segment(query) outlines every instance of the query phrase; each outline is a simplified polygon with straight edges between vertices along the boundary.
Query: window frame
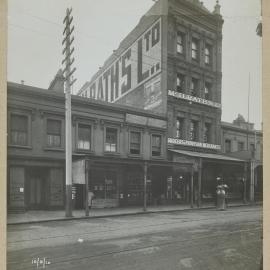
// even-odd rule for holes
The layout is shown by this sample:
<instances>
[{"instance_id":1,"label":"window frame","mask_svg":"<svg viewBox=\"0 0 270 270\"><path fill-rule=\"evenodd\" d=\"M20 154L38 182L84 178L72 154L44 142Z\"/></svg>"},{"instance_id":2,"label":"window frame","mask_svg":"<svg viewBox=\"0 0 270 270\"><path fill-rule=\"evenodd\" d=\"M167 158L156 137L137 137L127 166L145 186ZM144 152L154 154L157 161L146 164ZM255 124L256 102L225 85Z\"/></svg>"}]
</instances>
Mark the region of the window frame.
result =
<instances>
[{"instance_id":1,"label":"window frame","mask_svg":"<svg viewBox=\"0 0 270 270\"><path fill-rule=\"evenodd\" d=\"M191 59L194 61L198 62L200 58L199 55L200 50L199 39L194 37L192 37L191 44ZM194 50L193 45L194 43L196 46L196 47ZM193 57L193 54L194 52L196 57Z\"/></svg>"},{"instance_id":2,"label":"window frame","mask_svg":"<svg viewBox=\"0 0 270 270\"><path fill-rule=\"evenodd\" d=\"M238 141L237 144L237 151L240 152L245 150L245 143L242 141ZM239 145L240 146L241 144L242 148L241 146L242 149L240 151L240 149Z\"/></svg>"},{"instance_id":3,"label":"window frame","mask_svg":"<svg viewBox=\"0 0 270 270\"><path fill-rule=\"evenodd\" d=\"M199 79L195 77L191 77L190 84L190 95L193 96L198 97L199 95L200 84L200 80ZM193 89L192 87L193 84ZM195 80L195 84L194 82Z\"/></svg>"},{"instance_id":4,"label":"window frame","mask_svg":"<svg viewBox=\"0 0 270 270\"><path fill-rule=\"evenodd\" d=\"M230 139L225 139L224 142L224 147L225 153L231 153L232 151L232 140ZM228 152L227 149L226 144L227 146L226 142L229 142L230 148Z\"/></svg>"},{"instance_id":5,"label":"window frame","mask_svg":"<svg viewBox=\"0 0 270 270\"><path fill-rule=\"evenodd\" d=\"M150 136L151 144L150 143L151 147L151 158L163 158L164 154L163 145L164 147L163 136L164 138L163 134L162 134L158 132L151 132L150 134L151 138ZM161 140L160 141L160 155L153 155L153 136L159 136Z\"/></svg>"},{"instance_id":6,"label":"window frame","mask_svg":"<svg viewBox=\"0 0 270 270\"><path fill-rule=\"evenodd\" d=\"M90 123L85 121L78 121L76 122L76 126L75 147L76 151L85 152L92 152L93 148L93 124ZM90 127L90 147L89 149L79 148L78 144L79 142L79 125L87 126Z\"/></svg>"},{"instance_id":7,"label":"window frame","mask_svg":"<svg viewBox=\"0 0 270 270\"><path fill-rule=\"evenodd\" d=\"M212 100L212 88L213 86L211 82L206 81L204 84L204 99L208 100ZM208 97L206 97L206 89L208 89ZM210 88L207 88L207 84L209 87Z\"/></svg>"},{"instance_id":8,"label":"window frame","mask_svg":"<svg viewBox=\"0 0 270 270\"><path fill-rule=\"evenodd\" d=\"M199 140L199 121L191 119L190 121L189 130L189 140L191 141L195 141L195 142ZM196 124L194 126L194 137L195 138L191 139L191 123L192 123Z\"/></svg>"},{"instance_id":9,"label":"window frame","mask_svg":"<svg viewBox=\"0 0 270 270\"><path fill-rule=\"evenodd\" d=\"M183 32L179 31L177 31L176 40L176 51L177 55L184 55L185 53L185 34ZM178 39L180 36L181 42L177 42L179 41ZM179 46L181 48L180 51L178 50ZM182 52L181 50L182 48Z\"/></svg>"},{"instance_id":10,"label":"window frame","mask_svg":"<svg viewBox=\"0 0 270 270\"><path fill-rule=\"evenodd\" d=\"M64 137L65 131L65 122L63 118L59 117L52 115L54 116L47 115L49 116L44 117L44 149L47 150L59 150L64 151L65 149L65 135ZM60 121L61 123L61 129L60 140L60 146L49 146L47 142L47 126L48 120Z\"/></svg>"},{"instance_id":11,"label":"window frame","mask_svg":"<svg viewBox=\"0 0 270 270\"><path fill-rule=\"evenodd\" d=\"M176 138L180 139L184 139L185 130L184 129L184 118L182 117L176 117ZM177 125L178 121L180 124L180 128L182 125L182 129L181 131L178 127L178 123ZM180 133L181 135L180 137L179 135ZM178 133L179 131L179 134Z\"/></svg>"},{"instance_id":12,"label":"window frame","mask_svg":"<svg viewBox=\"0 0 270 270\"><path fill-rule=\"evenodd\" d=\"M185 91L185 84L186 76L184 74L177 72L176 75L176 92L180 93L184 93ZM179 79L181 83L179 84L181 85L178 85L178 81ZM181 90L178 90L178 86L179 88Z\"/></svg>"},{"instance_id":13,"label":"window frame","mask_svg":"<svg viewBox=\"0 0 270 270\"><path fill-rule=\"evenodd\" d=\"M203 142L206 143L211 143L212 139L211 133L212 129L212 123L208 122L206 122L204 123L203 134ZM208 132L207 140L205 140L205 136L207 135L206 132L206 128L208 125L207 134Z\"/></svg>"},{"instance_id":14,"label":"window frame","mask_svg":"<svg viewBox=\"0 0 270 270\"><path fill-rule=\"evenodd\" d=\"M212 45L211 45L207 43L206 45L205 43L204 54L204 64L207 66L211 66L212 64ZM207 49L209 53L207 54L206 55L206 51ZM209 62L206 61L207 58Z\"/></svg>"},{"instance_id":15,"label":"window frame","mask_svg":"<svg viewBox=\"0 0 270 270\"><path fill-rule=\"evenodd\" d=\"M8 146L12 147L23 148L32 148L31 143L32 145L32 124L31 117L30 113L24 112L10 111L8 114ZM26 117L27 121L27 133L26 144L24 145L12 143L11 138L12 129L11 128L11 123L12 115L22 116Z\"/></svg>"},{"instance_id":16,"label":"window frame","mask_svg":"<svg viewBox=\"0 0 270 270\"><path fill-rule=\"evenodd\" d=\"M105 154L119 154L120 144L120 128L116 126L112 125L105 125L104 128L104 138L103 149ZM116 150L114 151L107 151L106 148L106 141L107 133L107 129L115 129L116 131L117 138L116 139Z\"/></svg>"},{"instance_id":17,"label":"window frame","mask_svg":"<svg viewBox=\"0 0 270 270\"><path fill-rule=\"evenodd\" d=\"M130 129L129 132L128 148L128 155L133 156L142 156L142 148L143 140L142 131L137 129ZM141 152L137 153L139 154L131 153L131 133L136 133L140 134L140 144L139 151Z\"/></svg>"}]
</instances>

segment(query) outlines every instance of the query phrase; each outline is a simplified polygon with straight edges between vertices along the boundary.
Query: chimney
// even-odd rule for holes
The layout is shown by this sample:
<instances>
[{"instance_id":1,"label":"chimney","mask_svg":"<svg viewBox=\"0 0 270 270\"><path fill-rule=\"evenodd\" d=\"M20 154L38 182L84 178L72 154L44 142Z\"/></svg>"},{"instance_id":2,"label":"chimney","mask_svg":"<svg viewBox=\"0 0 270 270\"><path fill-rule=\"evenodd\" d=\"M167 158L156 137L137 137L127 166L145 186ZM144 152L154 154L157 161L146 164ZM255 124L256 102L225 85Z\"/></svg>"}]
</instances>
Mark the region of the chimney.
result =
<instances>
[{"instance_id":1,"label":"chimney","mask_svg":"<svg viewBox=\"0 0 270 270\"><path fill-rule=\"evenodd\" d=\"M57 92L64 93L64 82L65 82L63 74L62 69L59 69L57 73L52 81L49 86L48 90L56 91Z\"/></svg>"}]
</instances>

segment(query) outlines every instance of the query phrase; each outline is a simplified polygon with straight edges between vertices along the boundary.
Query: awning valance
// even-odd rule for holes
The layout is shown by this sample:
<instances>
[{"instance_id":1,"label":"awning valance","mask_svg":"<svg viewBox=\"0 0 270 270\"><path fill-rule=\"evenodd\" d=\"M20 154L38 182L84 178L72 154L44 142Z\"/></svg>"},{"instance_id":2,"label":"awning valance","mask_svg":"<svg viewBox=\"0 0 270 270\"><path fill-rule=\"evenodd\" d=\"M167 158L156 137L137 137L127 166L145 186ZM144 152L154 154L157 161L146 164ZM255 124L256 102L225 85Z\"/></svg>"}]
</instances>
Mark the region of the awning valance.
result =
<instances>
[{"instance_id":1,"label":"awning valance","mask_svg":"<svg viewBox=\"0 0 270 270\"><path fill-rule=\"evenodd\" d=\"M192 157L202 158L218 160L228 161L243 162L247 162L244 160L219 154L207 153L198 152L190 151L183 150L169 149L169 151L183 155L189 156Z\"/></svg>"}]
</instances>

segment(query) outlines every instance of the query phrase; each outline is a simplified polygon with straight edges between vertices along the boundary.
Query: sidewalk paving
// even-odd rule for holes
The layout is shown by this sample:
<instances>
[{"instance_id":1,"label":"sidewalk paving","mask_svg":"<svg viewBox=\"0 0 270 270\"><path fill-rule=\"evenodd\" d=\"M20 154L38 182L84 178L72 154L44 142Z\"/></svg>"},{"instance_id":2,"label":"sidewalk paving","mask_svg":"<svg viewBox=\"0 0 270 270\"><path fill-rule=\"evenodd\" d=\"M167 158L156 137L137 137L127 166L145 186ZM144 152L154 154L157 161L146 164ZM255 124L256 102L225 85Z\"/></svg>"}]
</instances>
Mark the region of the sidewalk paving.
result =
<instances>
[{"instance_id":1,"label":"sidewalk paving","mask_svg":"<svg viewBox=\"0 0 270 270\"><path fill-rule=\"evenodd\" d=\"M147 207L147 211L144 212L142 207L127 207L95 209L90 209L89 216L86 218L84 210L73 210L73 217L65 217L65 210L53 210L49 211L43 210L29 211L21 213L7 214L7 224L10 225L20 224L35 223L53 221L73 220L93 218L110 217L130 215L142 214L162 212L168 212L190 210L215 209L215 204L205 204L198 208L195 204L193 209L188 205L167 205L151 206ZM245 206L259 205L263 203L249 204L245 204L241 202L231 202L228 207Z\"/></svg>"}]
</instances>

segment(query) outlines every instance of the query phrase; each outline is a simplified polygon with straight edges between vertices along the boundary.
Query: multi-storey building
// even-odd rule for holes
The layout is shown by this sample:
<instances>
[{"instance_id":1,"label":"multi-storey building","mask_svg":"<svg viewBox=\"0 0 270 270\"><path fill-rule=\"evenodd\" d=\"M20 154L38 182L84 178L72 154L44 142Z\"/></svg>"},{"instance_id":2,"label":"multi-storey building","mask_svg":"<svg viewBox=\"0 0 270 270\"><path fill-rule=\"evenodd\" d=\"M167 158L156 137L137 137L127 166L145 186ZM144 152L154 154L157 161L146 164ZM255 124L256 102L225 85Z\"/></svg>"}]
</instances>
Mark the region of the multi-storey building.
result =
<instances>
[{"instance_id":1,"label":"multi-storey building","mask_svg":"<svg viewBox=\"0 0 270 270\"><path fill-rule=\"evenodd\" d=\"M174 170L172 177L176 197L183 197L187 190L192 190L193 198L197 198L199 205L202 200L214 200L217 179L224 179L223 174L229 168L233 168L234 178L247 178L247 165L245 160L222 155L221 146L221 85L222 73L221 69L222 47L222 29L223 21L218 0L212 12L205 8L202 2L195 0L159 0L152 7L141 19L139 23L121 43L119 47L105 62L98 72L81 89L78 94L86 98L101 99L109 102L123 104L166 114L167 118L167 131L168 137L167 146L169 159L180 164L187 162L194 164L195 173L194 180L191 184L189 170L183 166L181 170ZM231 192L240 194L238 186Z\"/></svg>"},{"instance_id":2,"label":"multi-storey building","mask_svg":"<svg viewBox=\"0 0 270 270\"><path fill-rule=\"evenodd\" d=\"M144 179L147 179L147 185L148 203L154 203L163 188L160 181L170 175L173 167L178 165L167 161L166 140L166 116L115 104L108 104L98 101L85 99L77 96L72 96L72 124L74 175L73 182L76 192L75 207L83 208L85 193L85 170L83 166L83 160L90 161L89 188L95 195L95 207L108 207L137 204L142 205L144 190ZM8 87L8 203L9 209L44 209L63 208L65 197L65 180L64 176L65 156L64 150L65 140L65 120L64 93L9 82Z\"/></svg>"},{"instance_id":3,"label":"multi-storey building","mask_svg":"<svg viewBox=\"0 0 270 270\"><path fill-rule=\"evenodd\" d=\"M224 122L221 123L222 127L221 134L222 146L222 150L226 155L239 158L248 161L248 176L247 192L251 201L256 200L262 200L263 188L262 162L263 160L263 142L262 131L254 129L254 124L245 121L244 116L239 115L232 123Z\"/></svg>"}]
</instances>

